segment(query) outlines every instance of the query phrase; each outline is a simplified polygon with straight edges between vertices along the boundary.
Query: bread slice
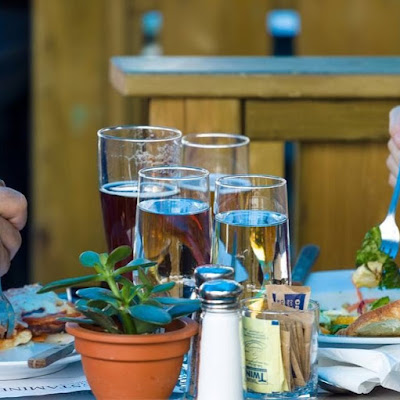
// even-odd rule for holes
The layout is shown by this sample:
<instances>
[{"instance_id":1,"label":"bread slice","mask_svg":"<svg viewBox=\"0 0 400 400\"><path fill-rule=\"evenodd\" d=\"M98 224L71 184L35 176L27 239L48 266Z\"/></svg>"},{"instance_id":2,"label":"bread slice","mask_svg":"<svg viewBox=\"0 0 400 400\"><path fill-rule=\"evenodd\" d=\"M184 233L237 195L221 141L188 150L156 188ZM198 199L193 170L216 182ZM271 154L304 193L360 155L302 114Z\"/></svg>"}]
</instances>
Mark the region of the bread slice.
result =
<instances>
[{"instance_id":1,"label":"bread slice","mask_svg":"<svg viewBox=\"0 0 400 400\"><path fill-rule=\"evenodd\" d=\"M400 300L398 300L371 311L369 311L363 314L354 322L344 329L339 332L340 335L352 336L375 337L387 337L400 336Z\"/></svg>"},{"instance_id":2,"label":"bread slice","mask_svg":"<svg viewBox=\"0 0 400 400\"><path fill-rule=\"evenodd\" d=\"M0 350L6 350L15 347L19 345L28 343L32 339L32 335L31 331L27 329L22 329L24 330L15 330L13 335L11 338L7 339L1 339L0 342Z\"/></svg>"}]
</instances>

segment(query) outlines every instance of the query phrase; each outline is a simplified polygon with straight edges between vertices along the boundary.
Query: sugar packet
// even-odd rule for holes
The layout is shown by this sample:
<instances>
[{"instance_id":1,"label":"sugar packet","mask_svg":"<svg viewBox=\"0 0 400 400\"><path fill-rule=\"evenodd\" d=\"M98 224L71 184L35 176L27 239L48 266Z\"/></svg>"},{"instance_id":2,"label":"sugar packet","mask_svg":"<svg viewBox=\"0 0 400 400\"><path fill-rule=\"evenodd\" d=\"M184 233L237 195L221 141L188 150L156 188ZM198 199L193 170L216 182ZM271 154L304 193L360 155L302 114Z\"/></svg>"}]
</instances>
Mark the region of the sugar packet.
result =
<instances>
[{"instance_id":1,"label":"sugar packet","mask_svg":"<svg viewBox=\"0 0 400 400\"><path fill-rule=\"evenodd\" d=\"M310 298L311 289L307 286L300 286L278 285L271 284L266 286L267 300L269 307L277 303L282 305L300 310L307 310Z\"/></svg>"}]
</instances>

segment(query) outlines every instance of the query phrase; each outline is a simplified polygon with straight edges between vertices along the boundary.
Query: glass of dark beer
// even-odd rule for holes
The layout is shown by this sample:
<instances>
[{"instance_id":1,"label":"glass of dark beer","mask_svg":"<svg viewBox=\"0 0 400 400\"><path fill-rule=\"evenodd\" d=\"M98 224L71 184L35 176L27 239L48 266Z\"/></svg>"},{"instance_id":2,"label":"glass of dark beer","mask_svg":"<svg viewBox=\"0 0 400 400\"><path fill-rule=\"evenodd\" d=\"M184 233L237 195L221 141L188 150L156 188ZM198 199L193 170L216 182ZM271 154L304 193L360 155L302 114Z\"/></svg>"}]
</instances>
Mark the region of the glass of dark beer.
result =
<instances>
[{"instance_id":1,"label":"glass of dark beer","mask_svg":"<svg viewBox=\"0 0 400 400\"><path fill-rule=\"evenodd\" d=\"M98 131L98 160L99 186L105 234L109 252L121 245L133 246L134 240L137 198L138 194L138 173L141 168L163 165L179 165L181 161L181 141L182 133L176 129L162 127L144 126L116 126L104 128Z\"/></svg>"}]
</instances>

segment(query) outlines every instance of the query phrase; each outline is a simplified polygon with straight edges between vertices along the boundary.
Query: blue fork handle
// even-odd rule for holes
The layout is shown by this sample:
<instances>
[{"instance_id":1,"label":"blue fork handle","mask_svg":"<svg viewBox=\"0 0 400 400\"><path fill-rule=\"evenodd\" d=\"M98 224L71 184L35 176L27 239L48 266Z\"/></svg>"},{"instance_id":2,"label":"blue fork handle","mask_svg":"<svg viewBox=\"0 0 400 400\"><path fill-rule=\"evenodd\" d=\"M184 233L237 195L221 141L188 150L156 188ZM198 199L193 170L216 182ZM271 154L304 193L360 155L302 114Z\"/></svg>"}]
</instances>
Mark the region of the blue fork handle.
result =
<instances>
[{"instance_id":1,"label":"blue fork handle","mask_svg":"<svg viewBox=\"0 0 400 400\"><path fill-rule=\"evenodd\" d=\"M399 169L394 190L389 207L388 214L395 214L396 208L398 203L400 192L400 163L399 165Z\"/></svg>"},{"instance_id":2,"label":"blue fork handle","mask_svg":"<svg viewBox=\"0 0 400 400\"><path fill-rule=\"evenodd\" d=\"M3 299L5 298L5 296L2 290L1 279L0 277L0 301L6 301L7 314L8 324L7 328L6 337L8 339L12 337L15 327L15 314L13 309L11 305L7 299Z\"/></svg>"}]
</instances>

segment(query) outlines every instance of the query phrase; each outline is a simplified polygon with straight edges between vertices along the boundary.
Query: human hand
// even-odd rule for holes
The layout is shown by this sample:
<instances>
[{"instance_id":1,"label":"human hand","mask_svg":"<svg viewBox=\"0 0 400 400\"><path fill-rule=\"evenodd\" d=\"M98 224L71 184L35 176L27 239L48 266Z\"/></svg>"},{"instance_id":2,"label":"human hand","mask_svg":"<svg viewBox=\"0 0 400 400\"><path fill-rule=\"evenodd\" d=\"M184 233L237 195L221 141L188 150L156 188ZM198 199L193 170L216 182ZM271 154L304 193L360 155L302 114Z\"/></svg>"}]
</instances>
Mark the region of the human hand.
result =
<instances>
[{"instance_id":1,"label":"human hand","mask_svg":"<svg viewBox=\"0 0 400 400\"><path fill-rule=\"evenodd\" d=\"M390 111L389 116L389 127L390 139L388 143L388 148L390 153L387 159L386 163L390 173L389 178L389 183L394 186L397 178L399 166L400 158L400 106L396 106Z\"/></svg>"},{"instance_id":2,"label":"human hand","mask_svg":"<svg viewBox=\"0 0 400 400\"><path fill-rule=\"evenodd\" d=\"M20 231L25 225L27 218L27 201L24 195L17 191L6 187L0 187L0 276L4 275L8 271L11 261L19 249L21 244L21 238ZM5 184L0 180L0 186Z\"/></svg>"}]
</instances>

